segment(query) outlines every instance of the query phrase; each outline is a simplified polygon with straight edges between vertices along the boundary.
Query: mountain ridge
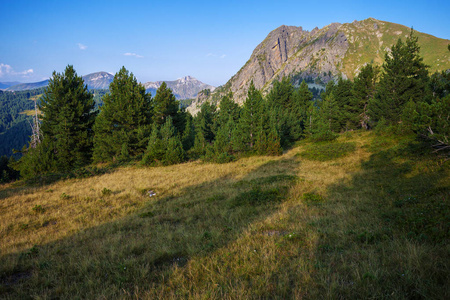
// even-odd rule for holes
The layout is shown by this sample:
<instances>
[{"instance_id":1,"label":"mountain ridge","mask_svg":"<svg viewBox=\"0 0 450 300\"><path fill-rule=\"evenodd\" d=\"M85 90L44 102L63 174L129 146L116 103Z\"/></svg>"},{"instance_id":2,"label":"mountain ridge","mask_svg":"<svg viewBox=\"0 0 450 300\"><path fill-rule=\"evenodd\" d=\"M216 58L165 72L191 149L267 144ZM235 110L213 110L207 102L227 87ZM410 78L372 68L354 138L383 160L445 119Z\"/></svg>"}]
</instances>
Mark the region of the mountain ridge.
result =
<instances>
[{"instance_id":1,"label":"mountain ridge","mask_svg":"<svg viewBox=\"0 0 450 300\"><path fill-rule=\"evenodd\" d=\"M0 90L6 89L11 86L16 85L21 83L19 82L0 82Z\"/></svg>"},{"instance_id":2,"label":"mountain ridge","mask_svg":"<svg viewBox=\"0 0 450 300\"><path fill-rule=\"evenodd\" d=\"M185 76L172 81L161 81L143 83L147 92L151 92L152 96L156 95L156 90L160 87L163 82L166 82L167 86L171 88L176 98L180 100L195 98L200 91L207 89L213 91L216 87L202 82L191 76ZM89 90L102 89L108 89L110 83L114 80L114 75L101 71L92 73L82 76ZM30 83L18 83L9 85L3 90L12 92L17 91L21 91L35 89L47 86L49 81L48 79L43 81Z\"/></svg>"},{"instance_id":3,"label":"mountain ridge","mask_svg":"<svg viewBox=\"0 0 450 300\"><path fill-rule=\"evenodd\" d=\"M305 78L324 85L331 80L335 80L339 77L353 79L364 65L371 62L379 65L383 63L385 54L400 37L404 40L410 34L411 28L398 24L369 18L364 20L350 23L332 23L320 29L316 27L311 31L307 31L300 27L283 25L271 31L263 41L255 48L250 57L241 69L224 85L219 87L211 95L200 94L188 109L194 115L203 101L211 101L217 103L223 95L233 92L234 100L239 103L243 103L249 86L252 79L256 88L266 93L270 90L274 80L279 80L284 76L289 76L296 86ZM450 55L447 49L450 40L441 39L425 33L414 31L414 35L418 36L422 55L426 64L430 66L430 72L445 70L450 68Z\"/></svg>"},{"instance_id":4,"label":"mountain ridge","mask_svg":"<svg viewBox=\"0 0 450 300\"><path fill-rule=\"evenodd\" d=\"M160 87L163 82L165 82L168 87L171 88L176 98L181 100L186 99L191 99L196 97L199 92L203 90L208 89L212 91L215 90L215 87L208 84L202 82L193 77L188 75L177 79L173 81L166 81L147 82L144 84L146 91L151 93L153 97L156 93L156 90Z\"/></svg>"},{"instance_id":5,"label":"mountain ridge","mask_svg":"<svg viewBox=\"0 0 450 300\"><path fill-rule=\"evenodd\" d=\"M85 82L89 89L108 89L109 85L112 81L115 75L105 72L101 71L92 73L82 76ZM49 79L43 81L31 83L22 83L8 87L5 91L21 91L34 89L47 86L49 81Z\"/></svg>"}]
</instances>

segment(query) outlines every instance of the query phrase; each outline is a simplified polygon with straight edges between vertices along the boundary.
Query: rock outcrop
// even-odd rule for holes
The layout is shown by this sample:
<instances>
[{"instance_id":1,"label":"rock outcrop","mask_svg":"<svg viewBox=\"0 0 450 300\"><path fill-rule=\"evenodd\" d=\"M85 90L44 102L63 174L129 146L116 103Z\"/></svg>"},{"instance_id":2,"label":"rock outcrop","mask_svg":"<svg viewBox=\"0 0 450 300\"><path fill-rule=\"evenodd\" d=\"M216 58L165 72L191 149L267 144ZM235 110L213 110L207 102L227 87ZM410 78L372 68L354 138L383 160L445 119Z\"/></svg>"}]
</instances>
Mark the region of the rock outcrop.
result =
<instances>
[{"instance_id":1,"label":"rock outcrop","mask_svg":"<svg viewBox=\"0 0 450 300\"><path fill-rule=\"evenodd\" d=\"M406 39L411 29L405 26L369 18L365 20L342 24L338 23L333 23L320 29L316 28L311 31L306 31L299 27L283 25L269 33L262 43L257 46L244 66L223 86L219 87L210 95L200 95L191 105L188 110L194 113L204 101L218 102L223 95L233 92L235 102L241 103L245 100L250 82L253 81L256 88L266 93L271 89L274 80L280 80L284 76L290 77L295 84L299 84L303 79L324 85L330 80L335 80L340 76L351 79L358 74L361 67L368 63L373 62L381 65L384 60L385 53L390 51L389 47L397 42L398 38ZM417 32L425 63L431 66L430 71L444 70L450 68L450 54L446 48L450 41Z\"/></svg>"}]
</instances>

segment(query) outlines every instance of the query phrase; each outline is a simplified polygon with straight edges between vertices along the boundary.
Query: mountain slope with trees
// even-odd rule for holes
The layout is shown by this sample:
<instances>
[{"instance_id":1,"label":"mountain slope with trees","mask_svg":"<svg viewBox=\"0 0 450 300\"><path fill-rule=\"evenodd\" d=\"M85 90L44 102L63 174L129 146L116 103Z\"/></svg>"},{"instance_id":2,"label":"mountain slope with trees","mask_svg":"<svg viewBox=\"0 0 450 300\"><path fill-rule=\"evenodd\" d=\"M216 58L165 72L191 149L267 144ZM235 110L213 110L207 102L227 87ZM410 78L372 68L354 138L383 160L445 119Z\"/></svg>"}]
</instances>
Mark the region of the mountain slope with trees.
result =
<instances>
[{"instance_id":1,"label":"mountain slope with trees","mask_svg":"<svg viewBox=\"0 0 450 300\"><path fill-rule=\"evenodd\" d=\"M409 34L410 28L397 24L369 18L365 20L342 24L333 23L320 29L316 28L310 32L294 26L281 26L270 33L255 49L246 64L224 85L207 95L201 94L188 110L195 113L204 101L218 102L222 96L232 92L237 103L243 103L252 80L256 88L260 90L265 94L272 88L274 81L279 81L284 77L289 77L297 87L304 79L310 83L316 83L324 85L331 80L336 80L339 76L345 79L354 79L359 73L364 65L371 63L381 66L386 53L390 52L390 47L400 38L405 39ZM447 50L449 40L441 39L424 33L416 32L424 63L430 66L430 72L443 71L450 69L450 55Z\"/></svg>"}]
</instances>

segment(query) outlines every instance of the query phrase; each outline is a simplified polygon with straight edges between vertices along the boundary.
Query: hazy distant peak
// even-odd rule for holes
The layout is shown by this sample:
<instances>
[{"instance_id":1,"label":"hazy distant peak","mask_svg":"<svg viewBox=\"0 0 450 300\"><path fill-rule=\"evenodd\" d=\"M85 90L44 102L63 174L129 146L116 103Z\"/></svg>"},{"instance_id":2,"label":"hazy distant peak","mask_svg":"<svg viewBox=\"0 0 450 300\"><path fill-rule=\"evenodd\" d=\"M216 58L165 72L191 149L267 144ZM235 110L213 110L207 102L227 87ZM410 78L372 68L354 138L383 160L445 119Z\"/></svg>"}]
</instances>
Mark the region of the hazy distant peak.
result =
<instances>
[{"instance_id":1,"label":"hazy distant peak","mask_svg":"<svg viewBox=\"0 0 450 300\"><path fill-rule=\"evenodd\" d=\"M206 89L210 89L212 92L215 88L215 87L204 83L189 75L177 79L173 81L165 81L148 82L144 84L145 87L148 93L149 91L153 96L156 94L156 90L160 87L163 82L165 82L168 87L172 90L174 94L177 99L188 99L195 98L200 91Z\"/></svg>"}]
</instances>

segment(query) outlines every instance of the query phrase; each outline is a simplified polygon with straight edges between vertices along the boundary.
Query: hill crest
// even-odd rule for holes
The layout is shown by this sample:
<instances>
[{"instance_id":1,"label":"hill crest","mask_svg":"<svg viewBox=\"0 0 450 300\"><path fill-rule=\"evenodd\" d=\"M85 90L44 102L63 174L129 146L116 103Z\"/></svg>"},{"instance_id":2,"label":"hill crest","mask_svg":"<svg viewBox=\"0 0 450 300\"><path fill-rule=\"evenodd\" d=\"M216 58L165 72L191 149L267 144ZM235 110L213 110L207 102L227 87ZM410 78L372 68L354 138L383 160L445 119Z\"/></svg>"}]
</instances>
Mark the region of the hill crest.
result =
<instances>
[{"instance_id":1,"label":"hill crest","mask_svg":"<svg viewBox=\"0 0 450 300\"><path fill-rule=\"evenodd\" d=\"M236 102L242 103L245 99L250 82L253 80L255 87L265 93L270 89L274 80L279 80L284 76L292 77L294 84L298 84L304 79L324 85L331 80L335 80L340 76L351 79L355 77L364 65L371 62L381 65L383 63L385 54L399 38L405 39L410 33L411 28L398 24L369 18L365 20L342 24L338 23L332 23L320 29L316 27L311 31L307 31L300 27L283 25L270 32L267 36L254 50L249 59L241 69L224 85L218 88L209 96L201 95L195 100L189 109L193 114L204 101L218 102L222 96L232 91ZM426 64L430 66L430 72L445 70L450 68L450 54L447 48L450 40L442 39L423 33L414 31L418 37L422 55Z\"/></svg>"}]
</instances>

